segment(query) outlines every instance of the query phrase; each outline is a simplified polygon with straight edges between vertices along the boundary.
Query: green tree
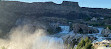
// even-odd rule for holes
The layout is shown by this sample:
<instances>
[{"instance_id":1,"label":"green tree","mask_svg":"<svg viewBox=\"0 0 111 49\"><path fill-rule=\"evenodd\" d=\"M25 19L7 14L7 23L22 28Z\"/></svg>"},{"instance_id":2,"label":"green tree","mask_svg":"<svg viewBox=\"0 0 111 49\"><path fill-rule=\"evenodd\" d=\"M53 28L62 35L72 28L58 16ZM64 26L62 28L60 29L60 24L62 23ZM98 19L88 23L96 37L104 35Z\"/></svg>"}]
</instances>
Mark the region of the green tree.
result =
<instances>
[{"instance_id":1,"label":"green tree","mask_svg":"<svg viewBox=\"0 0 111 49\"><path fill-rule=\"evenodd\" d=\"M84 39L85 43L90 42L92 41L87 37Z\"/></svg>"},{"instance_id":2,"label":"green tree","mask_svg":"<svg viewBox=\"0 0 111 49\"><path fill-rule=\"evenodd\" d=\"M92 46L91 41L87 36L84 40L83 37L80 42L78 44L76 48L77 49L93 49Z\"/></svg>"},{"instance_id":3,"label":"green tree","mask_svg":"<svg viewBox=\"0 0 111 49\"><path fill-rule=\"evenodd\" d=\"M77 49L81 49L84 45L85 47L85 42L83 38L82 38L80 42L80 44L79 42L76 48Z\"/></svg>"},{"instance_id":4,"label":"green tree","mask_svg":"<svg viewBox=\"0 0 111 49\"><path fill-rule=\"evenodd\" d=\"M91 49L92 48L92 44L89 42L88 41L85 45L85 48L87 49Z\"/></svg>"}]
</instances>

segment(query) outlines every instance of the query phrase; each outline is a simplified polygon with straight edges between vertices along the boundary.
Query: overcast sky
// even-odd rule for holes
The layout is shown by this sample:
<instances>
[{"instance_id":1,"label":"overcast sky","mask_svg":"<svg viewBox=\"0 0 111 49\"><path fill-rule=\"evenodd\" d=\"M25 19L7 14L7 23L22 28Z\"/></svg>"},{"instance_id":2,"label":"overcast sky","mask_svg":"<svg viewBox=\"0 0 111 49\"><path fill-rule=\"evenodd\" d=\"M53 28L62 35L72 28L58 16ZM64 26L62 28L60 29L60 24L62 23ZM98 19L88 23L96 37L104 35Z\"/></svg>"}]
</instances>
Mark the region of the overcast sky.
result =
<instances>
[{"instance_id":1,"label":"overcast sky","mask_svg":"<svg viewBox=\"0 0 111 49\"><path fill-rule=\"evenodd\" d=\"M15 0L17 1L30 2L39 2L52 1L56 3L62 3L62 1L70 1L79 2L79 5L82 7L88 7L101 8L111 8L111 0Z\"/></svg>"}]
</instances>

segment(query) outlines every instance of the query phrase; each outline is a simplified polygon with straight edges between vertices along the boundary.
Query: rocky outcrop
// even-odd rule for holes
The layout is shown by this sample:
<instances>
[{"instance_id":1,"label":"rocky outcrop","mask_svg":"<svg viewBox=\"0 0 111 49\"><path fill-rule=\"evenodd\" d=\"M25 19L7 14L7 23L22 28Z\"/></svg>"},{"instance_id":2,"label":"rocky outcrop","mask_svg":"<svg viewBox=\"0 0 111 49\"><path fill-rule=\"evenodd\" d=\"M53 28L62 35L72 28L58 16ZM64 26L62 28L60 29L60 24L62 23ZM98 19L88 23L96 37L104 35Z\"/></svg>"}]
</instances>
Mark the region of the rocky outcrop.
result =
<instances>
[{"instance_id":1,"label":"rocky outcrop","mask_svg":"<svg viewBox=\"0 0 111 49\"><path fill-rule=\"evenodd\" d=\"M102 30L102 34L107 34L111 33L111 30L109 28L105 28L107 29Z\"/></svg>"},{"instance_id":2,"label":"rocky outcrop","mask_svg":"<svg viewBox=\"0 0 111 49\"><path fill-rule=\"evenodd\" d=\"M99 33L98 29L89 27L87 25L81 24L80 24L77 23L73 25L74 34L75 33L80 33L84 34L91 33Z\"/></svg>"},{"instance_id":3,"label":"rocky outcrop","mask_svg":"<svg viewBox=\"0 0 111 49\"><path fill-rule=\"evenodd\" d=\"M62 36L62 38L65 44L68 45L70 44L71 47L73 47L79 43L83 37L84 40L86 37L87 37L92 41L96 40L97 38L92 36L86 36L88 35L86 34L80 34L76 33L78 34L74 33L69 33L69 34Z\"/></svg>"},{"instance_id":4,"label":"rocky outcrop","mask_svg":"<svg viewBox=\"0 0 111 49\"><path fill-rule=\"evenodd\" d=\"M77 2L69 2L65 1L61 4L56 4L52 2L39 2L29 3L14 1L0 1L0 29L1 31L0 32L3 32L5 35L7 31L8 33L10 30L15 24L18 19L26 17L37 19L40 17L58 17L63 16L71 11L77 11L75 12L79 11L80 8Z\"/></svg>"},{"instance_id":5,"label":"rocky outcrop","mask_svg":"<svg viewBox=\"0 0 111 49\"><path fill-rule=\"evenodd\" d=\"M70 47L73 47L79 43L79 40L85 35L80 34L70 33L64 36L62 36L62 38L64 42L66 45L67 47L70 43Z\"/></svg>"},{"instance_id":6,"label":"rocky outcrop","mask_svg":"<svg viewBox=\"0 0 111 49\"><path fill-rule=\"evenodd\" d=\"M111 36L111 31L107 26L107 28L102 30L102 35L106 37Z\"/></svg>"}]
</instances>

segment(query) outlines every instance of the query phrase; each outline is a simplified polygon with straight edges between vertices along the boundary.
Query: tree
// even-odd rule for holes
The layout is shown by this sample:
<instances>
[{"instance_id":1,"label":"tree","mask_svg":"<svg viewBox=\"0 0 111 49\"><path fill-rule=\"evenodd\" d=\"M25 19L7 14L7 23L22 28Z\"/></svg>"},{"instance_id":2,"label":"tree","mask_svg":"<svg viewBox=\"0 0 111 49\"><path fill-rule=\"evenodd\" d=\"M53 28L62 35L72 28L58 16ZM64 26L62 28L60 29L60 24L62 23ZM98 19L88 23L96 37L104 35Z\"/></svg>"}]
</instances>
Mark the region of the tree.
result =
<instances>
[{"instance_id":1,"label":"tree","mask_svg":"<svg viewBox=\"0 0 111 49\"><path fill-rule=\"evenodd\" d=\"M79 42L76 48L77 49L92 49L91 39L90 41L88 37L87 36L84 40L83 37L80 42L80 44Z\"/></svg>"},{"instance_id":2,"label":"tree","mask_svg":"<svg viewBox=\"0 0 111 49\"><path fill-rule=\"evenodd\" d=\"M84 41L85 41L85 43L90 42L92 41L88 39L90 38L86 37Z\"/></svg>"},{"instance_id":3,"label":"tree","mask_svg":"<svg viewBox=\"0 0 111 49\"><path fill-rule=\"evenodd\" d=\"M85 44L85 48L87 49L91 49L92 47L92 46L91 42L88 42Z\"/></svg>"},{"instance_id":4,"label":"tree","mask_svg":"<svg viewBox=\"0 0 111 49\"><path fill-rule=\"evenodd\" d=\"M80 42L80 44L79 42L76 49L81 49L84 45L85 47L85 42L83 38L82 38Z\"/></svg>"}]
</instances>

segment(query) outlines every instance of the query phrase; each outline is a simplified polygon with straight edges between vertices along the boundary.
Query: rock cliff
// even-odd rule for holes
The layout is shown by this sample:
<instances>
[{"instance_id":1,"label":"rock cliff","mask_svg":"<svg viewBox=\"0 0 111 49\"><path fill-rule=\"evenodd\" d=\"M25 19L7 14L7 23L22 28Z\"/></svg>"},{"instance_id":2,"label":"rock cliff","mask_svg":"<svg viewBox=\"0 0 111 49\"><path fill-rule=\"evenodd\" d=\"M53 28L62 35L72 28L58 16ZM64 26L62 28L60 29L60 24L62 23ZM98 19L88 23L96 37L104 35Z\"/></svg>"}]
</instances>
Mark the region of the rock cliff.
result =
<instances>
[{"instance_id":1,"label":"rock cliff","mask_svg":"<svg viewBox=\"0 0 111 49\"><path fill-rule=\"evenodd\" d=\"M24 15L28 16L32 16L41 17L42 16L53 17L51 16L56 17L54 16L59 17L70 19L73 20L79 18L80 19L84 18L82 19L89 17L110 17L111 15L111 10L109 9L98 8L94 8L80 7L78 4L78 2L64 1L62 2L64 3L58 4L51 2L38 2L28 3L16 1L1 1L0 4L0 9L4 9L4 11L8 13L8 12L12 13L11 12L15 14L16 15L22 16L20 15L24 16Z\"/></svg>"},{"instance_id":2,"label":"rock cliff","mask_svg":"<svg viewBox=\"0 0 111 49\"><path fill-rule=\"evenodd\" d=\"M79 19L84 18L82 19L89 17L98 16L96 17L104 16L102 17L107 17L111 16L111 10L107 9L91 8L84 8L79 6L78 3L79 2L75 2L65 1L61 4L56 4L52 2L40 2L28 3L16 1L1 1L0 4L0 29L1 33L3 31L8 32L10 31L10 27L11 28L15 25L16 21L20 18L27 17L37 19L40 17L54 17L65 18L70 20Z\"/></svg>"}]
</instances>

